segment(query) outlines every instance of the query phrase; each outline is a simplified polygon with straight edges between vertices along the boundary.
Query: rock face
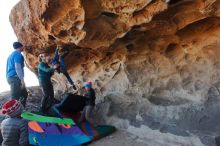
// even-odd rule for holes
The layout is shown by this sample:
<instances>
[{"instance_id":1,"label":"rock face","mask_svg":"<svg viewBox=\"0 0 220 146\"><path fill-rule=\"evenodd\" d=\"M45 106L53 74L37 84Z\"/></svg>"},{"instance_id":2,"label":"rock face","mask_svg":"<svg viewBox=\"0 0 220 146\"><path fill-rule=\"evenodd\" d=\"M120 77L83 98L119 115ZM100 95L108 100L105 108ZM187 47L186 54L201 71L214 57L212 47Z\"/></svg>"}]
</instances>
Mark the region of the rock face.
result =
<instances>
[{"instance_id":1,"label":"rock face","mask_svg":"<svg viewBox=\"0 0 220 146\"><path fill-rule=\"evenodd\" d=\"M21 0L13 9L10 16L11 23L19 40L26 46L25 53L26 63L31 70L36 72L37 56L42 52L53 53L57 42L70 51L65 60L68 66L68 71L75 80L86 81L92 81L98 95L96 111L97 119L103 122L110 123L133 132L141 137L150 145L192 145L198 146L205 145L210 146L214 145L214 137L220 134L219 124L220 120L220 31L220 0L214 0L98 0L41 0L37 1ZM61 74L55 74L54 81L57 91L67 89L67 84L66 80Z\"/></svg>"}]
</instances>

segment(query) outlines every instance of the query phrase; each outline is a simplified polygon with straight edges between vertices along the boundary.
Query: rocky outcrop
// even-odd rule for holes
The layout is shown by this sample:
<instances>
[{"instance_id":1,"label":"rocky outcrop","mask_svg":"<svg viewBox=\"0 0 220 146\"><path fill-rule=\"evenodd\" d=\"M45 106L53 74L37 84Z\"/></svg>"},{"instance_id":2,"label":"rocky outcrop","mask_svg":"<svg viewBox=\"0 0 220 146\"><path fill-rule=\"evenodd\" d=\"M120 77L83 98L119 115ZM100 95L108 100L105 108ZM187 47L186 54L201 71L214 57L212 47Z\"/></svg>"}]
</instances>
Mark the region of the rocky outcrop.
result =
<instances>
[{"instance_id":1,"label":"rocky outcrop","mask_svg":"<svg viewBox=\"0 0 220 146\"><path fill-rule=\"evenodd\" d=\"M130 0L43 0L37 1L21 0L13 9L10 16L10 20L18 38L26 46L25 53L25 57L28 67L36 72L37 61L37 57L40 52L47 52L52 54L56 43L61 43L63 47L70 51L65 60L68 66L70 74L75 80L86 81L92 81L98 94L98 103L96 108L97 118L100 121L114 124L119 127L127 129L143 136L144 135L143 139L147 139L150 145L163 145L163 143L170 145L214 145L214 137L220 134L220 130L216 128L219 122L220 76L220 2L216 0L141 0L134 1ZM62 91L67 88L66 79L60 74L55 74L54 81L56 87L56 91ZM156 142L154 138L156 134L158 138Z\"/></svg>"}]
</instances>

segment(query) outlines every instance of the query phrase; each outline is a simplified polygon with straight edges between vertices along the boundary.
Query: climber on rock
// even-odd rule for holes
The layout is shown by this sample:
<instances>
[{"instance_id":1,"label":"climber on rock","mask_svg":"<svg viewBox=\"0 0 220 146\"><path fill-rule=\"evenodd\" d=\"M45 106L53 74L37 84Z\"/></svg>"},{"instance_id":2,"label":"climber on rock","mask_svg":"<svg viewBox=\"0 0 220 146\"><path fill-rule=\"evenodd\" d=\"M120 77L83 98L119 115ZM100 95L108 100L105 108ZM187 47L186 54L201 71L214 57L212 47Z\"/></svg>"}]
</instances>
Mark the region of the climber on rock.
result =
<instances>
[{"instance_id":1,"label":"climber on rock","mask_svg":"<svg viewBox=\"0 0 220 146\"><path fill-rule=\"evenodd\" d=\"M68 81L72 86L75 91L77 89L68 72L67 71L67 67L64 61L65 56L68 54L68 51L64 51L62 47L59 45L57 45L57 48L56 48L54 57L52 61L51 60L51 64L59 64L59 66L60 66L57 70L59 74L60 72L64 74Z\"/></svg>"},{"instance_id":2,"label":"climber on rock","mask_svg":"<svg viewBox=\"0 0 220 146\"><path fill-rule=\"evenodd\" d=\"M38 68L38 75L39 83L43 93L43 98L41 102L41 107L40 112L44 114L49 111L50 107L54 104L55 100L54 95L54 91L53 86L51 80L51 78L54 72L58 67L58 65L56 64L51 67L48 65L50 61L50 57L47 54L43 53L39 55L38 59L39 63Z\"/></svg>"}]
</instances>

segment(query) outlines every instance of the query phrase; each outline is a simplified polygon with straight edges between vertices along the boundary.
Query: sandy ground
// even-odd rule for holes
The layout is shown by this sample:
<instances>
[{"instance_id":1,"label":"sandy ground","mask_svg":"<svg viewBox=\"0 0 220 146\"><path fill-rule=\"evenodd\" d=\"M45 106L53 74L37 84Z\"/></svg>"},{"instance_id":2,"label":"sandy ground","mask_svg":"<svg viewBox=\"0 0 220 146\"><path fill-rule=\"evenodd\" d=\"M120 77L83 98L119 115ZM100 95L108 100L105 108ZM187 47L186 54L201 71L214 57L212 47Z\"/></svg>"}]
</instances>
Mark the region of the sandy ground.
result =
<instances>
[{"instance_id":1,"label":"sandy ground","mask_svg":"<svg viewBox=\"0 0 220 146\"><path fill-rule=\"evenodd\" d=\"M137 136L131 134L127 132L122 130L119 130L109 136L106 137L96 141L88 145L91 146L148 146L148 145L140 141Z\"/></svg>"}]
</instances>

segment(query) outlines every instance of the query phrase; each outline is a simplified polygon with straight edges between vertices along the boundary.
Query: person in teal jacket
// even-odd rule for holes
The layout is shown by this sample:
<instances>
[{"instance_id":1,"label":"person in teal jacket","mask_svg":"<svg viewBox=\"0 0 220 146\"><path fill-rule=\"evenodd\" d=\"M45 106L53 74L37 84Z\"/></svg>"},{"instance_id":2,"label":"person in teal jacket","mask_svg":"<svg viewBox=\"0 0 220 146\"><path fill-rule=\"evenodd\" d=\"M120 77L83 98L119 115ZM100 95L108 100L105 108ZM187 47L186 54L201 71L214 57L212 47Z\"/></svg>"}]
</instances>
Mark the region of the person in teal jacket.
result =
<instances>
[{"instance_id":1,"label":"person in teal jacket","mask_svg":"<svg viewBox=\"0 0 220 146\"><path fill-rule=\"evenodd\" d=\"M38 75L39 83L43 93L43 98L41 102L41 107L40 111L41 113L45 113L48 112L48 111L53 104L55 100L54 97L54 91L53 86L51 80L51 78L54 72L58 67L59 66L55 64L53 67L51 67L48 65L50 61L50 57L48 56L44 53L41 53L38 58L39 62L38 69Z\"/></svg>"}]
</instances>

